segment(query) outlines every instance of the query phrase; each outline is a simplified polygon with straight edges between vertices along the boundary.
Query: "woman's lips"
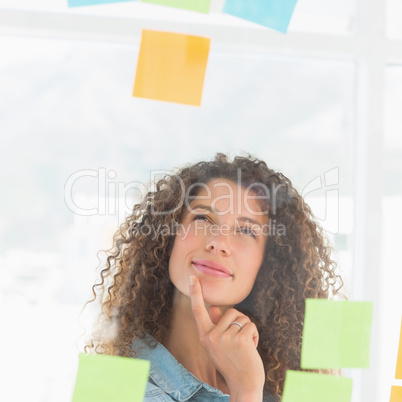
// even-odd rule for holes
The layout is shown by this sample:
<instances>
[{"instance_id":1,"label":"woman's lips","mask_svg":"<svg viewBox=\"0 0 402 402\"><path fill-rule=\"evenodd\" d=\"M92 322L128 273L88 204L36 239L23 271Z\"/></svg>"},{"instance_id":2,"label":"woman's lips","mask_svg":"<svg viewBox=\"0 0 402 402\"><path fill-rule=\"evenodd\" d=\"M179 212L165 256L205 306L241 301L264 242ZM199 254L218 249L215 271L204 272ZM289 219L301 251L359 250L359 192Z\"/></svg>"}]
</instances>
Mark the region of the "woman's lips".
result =
<instances>
[{"instance_id":1,"label":"woman's lips","mask_svg":"<svg viewBox=\"0 0 402 402\"><path fill-rule=\"evenodd\" d=\"M206 260L193 260L192 263L197 270L207 275L208 275L220 278L228 278L232 277L232 274L223 266L219 264L212 261Z\"/></svg>"}]
</instances>

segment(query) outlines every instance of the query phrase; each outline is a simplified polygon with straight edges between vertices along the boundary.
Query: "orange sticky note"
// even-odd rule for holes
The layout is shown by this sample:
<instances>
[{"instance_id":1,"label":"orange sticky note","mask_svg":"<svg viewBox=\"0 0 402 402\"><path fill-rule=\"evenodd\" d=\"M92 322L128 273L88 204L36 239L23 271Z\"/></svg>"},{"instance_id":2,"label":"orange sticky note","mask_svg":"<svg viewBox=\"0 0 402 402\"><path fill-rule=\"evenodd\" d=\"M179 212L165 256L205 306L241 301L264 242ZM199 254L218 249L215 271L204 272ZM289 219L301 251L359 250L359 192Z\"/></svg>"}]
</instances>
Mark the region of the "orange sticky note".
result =
<instances>
[{"instance_id":1,"label":"orange sticky note","mask_svg":"<svg viewBox=\"0 0 402 402\"><path fill-rule=\"evenodd\" d=\"M399 343L397 360L395 376L396 379L402 379L402 319L401 321L401 327Z\"/></svg>"},{"instance_id":2,"label":"orange sticky note","mask_svg":"<svg viewBox=\"0 0 402 402\"><path fill-rule=\"evenodd\" d=\"M210 39L208 38L175 33L143 30L134 87L133 96L185 104L200 106L210 46Z\"/></svg>"},{"instance_id":3,"label":"orange sticky note","mask_svg":"<svg viewBox=\"0 0 402 402\"><path fill-rule=\"evenodd\" d=\"M398 386L393 386L392 385L391 390L390 402L402 402L402 387Z\"/></svg>"}]
</instances>

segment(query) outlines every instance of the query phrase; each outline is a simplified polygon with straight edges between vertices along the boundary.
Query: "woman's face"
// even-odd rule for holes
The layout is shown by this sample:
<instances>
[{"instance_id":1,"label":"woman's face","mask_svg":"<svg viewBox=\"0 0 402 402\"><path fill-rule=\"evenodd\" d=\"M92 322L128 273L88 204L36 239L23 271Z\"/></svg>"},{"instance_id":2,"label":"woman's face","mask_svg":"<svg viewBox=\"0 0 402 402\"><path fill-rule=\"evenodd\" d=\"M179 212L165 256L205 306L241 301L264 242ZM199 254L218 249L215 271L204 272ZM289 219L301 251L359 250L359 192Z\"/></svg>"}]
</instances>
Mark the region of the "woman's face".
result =
<instances>
[{"instance_id":1,"label":"woman's face","mask_svg":"<svg viewBox=\"0 0 402 402\"><path fill-rule=\"evenodd\" d=\"M205 302L210 305L225 306L232 306L239 303L249 295L263 260L266 238L264 227L268 222L267 213L263 214L259 203L255 198L255 193L224 179L213 179L207 185L203 184L196 198L187 205L182 222L175 239L169 263L169 270L170 278L177 291L184 295L189 297L189 276L194 275L199 278L202 288Z\"/></svg>"}]
</instances>

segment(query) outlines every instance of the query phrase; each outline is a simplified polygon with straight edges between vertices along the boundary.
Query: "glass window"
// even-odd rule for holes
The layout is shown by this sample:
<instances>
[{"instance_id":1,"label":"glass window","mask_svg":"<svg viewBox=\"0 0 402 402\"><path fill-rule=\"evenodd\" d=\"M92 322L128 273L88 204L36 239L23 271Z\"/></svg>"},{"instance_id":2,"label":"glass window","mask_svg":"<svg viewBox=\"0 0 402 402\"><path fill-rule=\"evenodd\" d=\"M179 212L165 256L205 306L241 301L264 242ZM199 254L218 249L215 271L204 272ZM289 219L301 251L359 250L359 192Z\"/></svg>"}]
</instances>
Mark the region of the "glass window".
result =
<instances>
[{"instance_id":1,"label":"glass window","mask_svg":"<svg viewBox=\"0 0 402 402\"><path fill-rule=\"evenodd\" d=\"M340 0L335 2L327 0L299 0L297 4L289 27L289 31L311 32L346 35L355 33L356 29L356 0Z\"/></svg>"},{"instance_id":2,"label":"glass window","mask_svg":"<svg viewBox=\"0 0 402 402\"><path fill-rule=\"evenodd\" d=\"M305 59L272 57L267 54L211 50L201 108L135 98L131 96L139 46L4 36L0 40L3 51L0 61L0 124L2 131L0 146L1 175L0 266L2 276L0 298L7 311L6 321L14 330L1 336L8 349L7 361L14 361L12 354L22 343L26 352L24 374L16 364L16 378L29 378L31 386L23 387L10 383L10 392L18 392L18 401L70 400L76 367L76 341L82 333L76 319L83 303L91 297L90 288L96 277L97 251L110 247L114 230L150 178L151 171L169 169L190 161L209 158L217 151L235 154L241 151L250 152L287 174L312 205L314 211L340 250L341 265L347 271L350 266L350 238L352 231L353 204L351 200L351 146L353 130L354 63ZM81 210L72 212L70 200ZM93 215L87 213L90 208L96 210Z\"/></svg>"},{"instance_id":3,"label":"glass window","mask_svg":"<svg viewBox=\"0 0 402 402\"><path fill-rule=\"evenodd\" d=\"M386 12L387 17L386 28L387 36L391 39L402 39L402 28L401 24L402 14L402 2L399 0L387 0L387 14Z\"/></svg>"},{"instance_id":4,"label":"glass window","mask_svg":"<svg viewBox=\"0 0 402 402\"><path fill-rule=\"evenodd\" d=\"M402 67L398 65L395 66L389 66L386 70L386 93L384 110L385 112L385 139L384 143L385 151L384 167L385 171L384 184L384 191L386 196L402 196L402 138L401 134L402 118L399 111L402 100Z\"/></svg>"},{"instance_id":5,"label":"glass window","mask_svg":"<svg viewBox=\"0 0 402 402\"><path fill-rule=\"evenodd\" d=\"M388 400L391 387L394 381L401 317L402 295L399 285L402 281L402 274L399 255L402 223L402 140L401 136L402 118L399 107L402 101L402 66L389 66L386 70L385 113L384 175L384 188L382 204L382 213L383 217L382 230L381 291L382 303L380 313L380 338L377 346L382 351L378 354L381 358L380 377L381 392L382 390L381 400Z\"/></svg>"},{"instance_id":6,"label":"glass window","mask_svg":"<svg viewBox=\"0 0 402 402\"><path fill-rule=\"evenodd\" d=\"M182 21L194 23L256 27L256 25L232 16L220 13L224 5L224 0L211 0L211 14L207 15L167 7L163 7L132 1L91 6L68 8L66 0L12 0L0 0L0 8L5 8L63 13L76 14L101 15L106 16L149 20L150 19L172 21ZM328 0L298 0L289 28L289 32L313 32L345 35L355 33L356 0L339 0L335 2Z\"/></svg>"}]
</instances>

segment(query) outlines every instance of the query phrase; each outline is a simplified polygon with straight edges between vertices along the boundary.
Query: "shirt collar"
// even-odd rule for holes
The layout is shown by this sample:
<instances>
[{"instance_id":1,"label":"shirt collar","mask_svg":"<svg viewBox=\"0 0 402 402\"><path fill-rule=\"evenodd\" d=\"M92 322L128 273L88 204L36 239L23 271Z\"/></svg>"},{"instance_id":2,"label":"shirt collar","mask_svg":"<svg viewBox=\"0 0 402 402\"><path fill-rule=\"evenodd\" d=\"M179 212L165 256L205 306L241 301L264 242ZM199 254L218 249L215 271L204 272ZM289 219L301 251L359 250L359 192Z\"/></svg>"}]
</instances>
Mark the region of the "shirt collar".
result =
<instances>
[{"instance_id":1,"label":"shirt collar","mask_svg":"<svg viewBox=\"0 0 402 402\"><path fill-rule=\"evenodd\" d=\"M165 347L148 334L144 340L138 339L134 341L133 348L136 353L136 357L142 359L149 360L151 364L150 373L150 377L155 384L176 400L181 401L187 401L198 391L203 387L209 392L222 396L226 395L221 391L201 381L197 378L181 365ZM155 343L158 345L153 349L148 347L147 343Z\"/></svg>"}]
</instances>

